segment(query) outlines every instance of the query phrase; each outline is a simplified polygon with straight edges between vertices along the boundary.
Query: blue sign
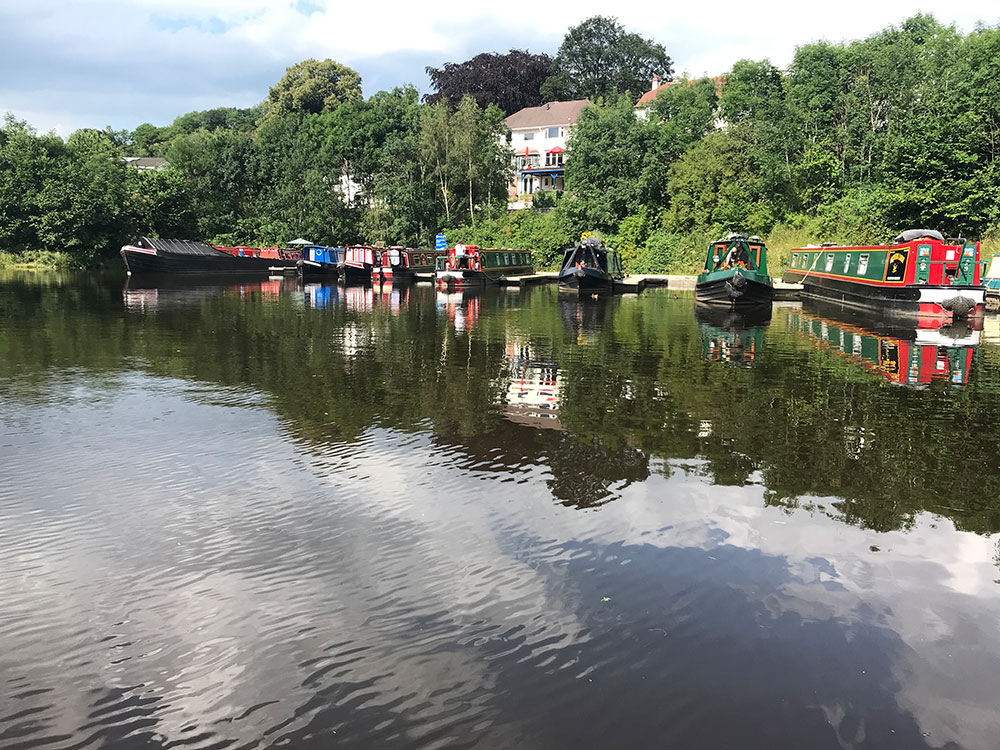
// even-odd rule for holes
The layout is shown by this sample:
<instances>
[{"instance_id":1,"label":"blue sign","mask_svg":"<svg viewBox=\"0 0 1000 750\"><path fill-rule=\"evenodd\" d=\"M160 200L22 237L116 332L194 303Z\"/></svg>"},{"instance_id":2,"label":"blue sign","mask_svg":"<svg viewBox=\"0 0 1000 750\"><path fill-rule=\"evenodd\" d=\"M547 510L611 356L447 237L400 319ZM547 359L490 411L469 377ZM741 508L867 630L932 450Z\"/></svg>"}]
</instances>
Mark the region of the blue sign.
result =
<instances>
[{"instance_id":1,"label":"blue sign","mask_svg":"<svg viewBox=\"0 0 1000 750\"><path fill-rule=\"evenodd\" d=\"M445 250L447 246L446 245L446 240L444 234L436 234L435 247L438 250Z\"/></svg>"}]
</instances>

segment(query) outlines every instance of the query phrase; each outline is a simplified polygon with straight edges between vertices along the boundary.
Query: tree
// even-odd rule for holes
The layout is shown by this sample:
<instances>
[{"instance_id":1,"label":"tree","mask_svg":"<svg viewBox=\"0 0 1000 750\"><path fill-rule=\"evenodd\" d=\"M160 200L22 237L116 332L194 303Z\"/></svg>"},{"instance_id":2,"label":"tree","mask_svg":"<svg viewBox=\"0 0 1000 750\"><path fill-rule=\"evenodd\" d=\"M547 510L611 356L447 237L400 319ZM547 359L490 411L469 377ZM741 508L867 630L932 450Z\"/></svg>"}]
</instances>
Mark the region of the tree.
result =
<instances>
[{"instance_id":1,"label":"tree","mask_svg":"<svg viewBox=\"0 0 1000 750\"><path fill-rule=\"evenodd\" d=\"M322 60L308 59L286 69L286 73L278 83L269 90L267 118L276 117L289 113L312 114L334 109L343 102L361 100L361 76L354 70L329 59Z\"/></svg>"},{"instance_id":2,"label":"tree","mask_svg":"<svg viewBox=\"0 0 1000 750\"><path fill-rule=\"evenodd\" d=\"M436 92L424 96L425 103L434 104L443 99L448 101L452 107L457 107L464 96L471 96L482 109L493 103L506 113L511 114L525 107L537 106L543 103L540 90L549 73L552 60L547 54L532 54L526 51L512 49L506 54L482 53L462 63L446 63L440 68L429 67L425 69Z\"/></svg>"},{"instance_id":3,"label":"tree","mask_svg":"<svg viewBox=\"0 0 1000 750\"><path fill-rule=\"evenodd\" d=\"M690 82L685 79L660 91L654 100L651 109L652 121L662 145L662 152L669 161L673 161L684 153L687 149L714 129L717 116L718 102L715 82L711 79L702 79Z\"/></svg>"},{"instance_id":4,"label":"tree","mask_svg":"<svg viewBox=\"0 0 1000 750\"><path fill-rule=\"evenodd\" d=\"M571 214L575 229L586 230L614 231L622 219L643 205L662 206L666 177L666 167L663 155L656 153L654 128L637 118L631 100L623 94L611 103L583 108L570 137L565 176L568 201L561 202Z\"/></svg>"},{"instance_id":5,"label":"tree","mask_svg":"<svg viewBox=\"0 0 1000 750\"><path fill-rule=\"evenodd\" d=\"M662 45L634 33L628 33L614 17L594 16L568 30L553 62L553 72L542 87L542 94L546 101L562 99L592 99L630 92L633 103L648 89L653 75L658 74L663 80L669 80L673 70L671 60Z\"/></svg>"}]
</instances>

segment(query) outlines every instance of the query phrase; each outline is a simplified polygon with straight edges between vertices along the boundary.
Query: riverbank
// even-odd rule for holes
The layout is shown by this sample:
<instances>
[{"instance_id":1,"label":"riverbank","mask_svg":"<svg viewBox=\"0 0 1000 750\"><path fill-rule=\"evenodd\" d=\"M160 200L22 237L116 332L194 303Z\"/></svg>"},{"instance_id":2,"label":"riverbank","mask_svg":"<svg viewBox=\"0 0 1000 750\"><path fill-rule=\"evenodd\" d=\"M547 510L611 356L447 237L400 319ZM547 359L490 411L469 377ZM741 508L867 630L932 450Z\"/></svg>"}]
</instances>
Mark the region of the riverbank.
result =
<instances>
[{"instance_id":1,"label":"riverbank","mask_svg":"<svg viewBox=\"0 0 1000 750\"><path fill-rule=\"evenodd\" d=\"M39 271L68 270L81 267L80 259L69 253L43 250L34 250L21 253L15 253L0 251L0 269L7 270L22 270Z\"/></svg>"}]
</instances>

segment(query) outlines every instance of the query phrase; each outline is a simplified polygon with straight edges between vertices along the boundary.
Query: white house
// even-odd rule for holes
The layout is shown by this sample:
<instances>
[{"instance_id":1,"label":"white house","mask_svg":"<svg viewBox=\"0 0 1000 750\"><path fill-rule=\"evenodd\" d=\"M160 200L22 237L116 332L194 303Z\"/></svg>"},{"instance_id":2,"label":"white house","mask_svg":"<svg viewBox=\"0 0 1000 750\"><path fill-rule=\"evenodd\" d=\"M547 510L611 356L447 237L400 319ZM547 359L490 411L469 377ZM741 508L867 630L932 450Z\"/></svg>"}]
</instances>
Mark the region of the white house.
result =
<instances>
[{"instance_id":1,"label":"white house","mask_svg":"<svg viewBox=\"0 0 1000 750\"><path fill-rule=\"evenodd\" d=\"M538 191L563 190L567 138L580 113L590 103L587 99L563 102L552 102L536 107L525 108L507 117L505 122L511 132L511 147L515 156L515 177L509 188L510 208L523 208L528 201L517 200L522 196L531 196Z\"/></svg>"},{"instance_id":2,"label":"white house","mask_svg":"<svg viewBox=\"0 0 1000 750\"><path fill-rule=\"evenodd\" d=\"M684 82L691 84L703 79L694 79L684 78L676 80L669 80L661 81L660 75L653 75L651 89L642 95L635 105L636 116L644 120L648 118L650 108L661 91ZM717 96L721 96L721 90L726 81L726 76L720 76L708 77L715 83Z\"/></svg>"}]
</instances>

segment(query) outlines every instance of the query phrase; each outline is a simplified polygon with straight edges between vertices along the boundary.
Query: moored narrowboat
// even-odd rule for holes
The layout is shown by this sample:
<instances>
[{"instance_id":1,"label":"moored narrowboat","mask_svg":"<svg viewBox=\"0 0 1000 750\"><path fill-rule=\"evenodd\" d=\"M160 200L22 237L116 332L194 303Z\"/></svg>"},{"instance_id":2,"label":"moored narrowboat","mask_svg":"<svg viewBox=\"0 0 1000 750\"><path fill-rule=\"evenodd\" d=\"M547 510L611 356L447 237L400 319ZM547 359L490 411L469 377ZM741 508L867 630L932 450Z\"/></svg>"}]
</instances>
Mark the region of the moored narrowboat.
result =
<instances>
[{"instance_id":1,"label":"moored narrowboat","mask_svg":"<svg viewBox=\"0 0 1000 750\"><path fill-rule=\"evenodd\" d=\"M414 280L416 273L434 273L436 258L446 255L446 250L439 250L417 249L394 246L381 251L378 261L373 270L373 278L376 282L387 283L407 283Z\"/></svg>"},{"instance_id":2,"label":"moored narrowboat","mask_svg":"<svg viewBox=\"0 0 1000 750\"><path fill-rule=\"evenodd\" d=\"M731 232L726 238L709 243L704 268L696 280L695 299L701 303L739 308L766 305L770 305L775 295L768 271L766 246L760 237Z\"/></svg>"},{"instance_id":3,"label":"moored narrowboat","mask_svg":"<svg viewBox=\"0 0 1000 750\"><path fill-rule=\"evenodd\" d=\"M508 277L532 274L534 270L530 252L502 249L481 249L474 245L465 245L460 243L448 249L446 254L436 259L435 279L439 287L448 288L498 283L503 279Z\"/></svg>"},{"instance_id":4,"label":"moored narrowboat","mask_svg":"<svg viewBox=\"0 0 1000 750\"><path fill-rule=\"evenodd\" d=\"M298 271L303 278L323 278L332 279L338 275L338 265L344 260L344 248L313 245L309 245L301 247L301 257L298 263Z\"/></svg>"},{"instance_id":5,"label":"moored narrowboat","mask_svg":"<svg viewBox=\"0 0 1000 750\"><path fill-rule=\"evenodd\" d=\"M987 266L985 260L982 264L986 266L983 272L982 281L985 288L985 310L989 312L997 312L1000 308L1000 255L995 254L989 261Z\"/></svg>"},{"instance_id":6,"label":"moored narrowboat","mask_svg":"<svg viewBox=\"0 0 1000 750\"><path fill-rule=\"evenodd\" d=\"M380 250L369 246L349 246L344 248L343 260L338 263L338 271L340 280L346 283L371 283L373 278L373 270L378 261Z\"/></svg>"},{"instance_id":7,"label":"moored narrowboat","mask_svg":"<svg viewBox=\"0 0 1000 750\"><path fill-rule=\"evenodd\" d=\"M947 240L938 232L931 230L909 230L896 237L891 244L872 246L840 246L829 244L792 249L789 267L783 277L784 281L802 284L802 297L833 301L848 307L876 310L883 314L905 318L922 317L956 318L981 316L984 312L985 290L981 283L980 244L961 240Z\"/></svg>"},{"instance_id":8,"label":"moored narrowboat","mask_svg":"<svg viewBox=\"0 0 1000 750\"><path fill-rule=\"evenodd\" d=\"M277 248L219 247L196 241L143 237L133 245L122 246L120 253L129 274L155 275L161 274L216 275L262 274L281 273L290 269L294 272L296 259L287 257L286 252Z\"/></svg>"},{"instance_id":9,"label":"moored narrowboat","mask_svg":"<svg viewBox=\"0 0 1000 750\"><path fill-rule=\"evenodd\" d=\"M599 237L587 235L575 246L565 250L558 278L559 292L592 293L613 292L615 281L623 278L621 258L615 251L607 248Z\"/></svg>"}]
</instances>

